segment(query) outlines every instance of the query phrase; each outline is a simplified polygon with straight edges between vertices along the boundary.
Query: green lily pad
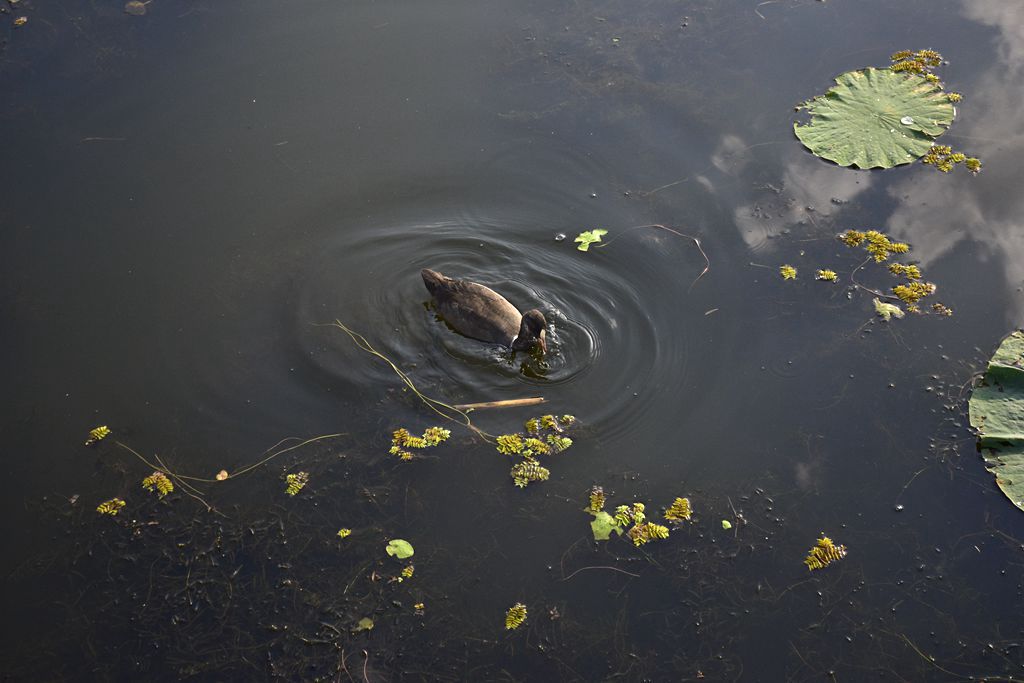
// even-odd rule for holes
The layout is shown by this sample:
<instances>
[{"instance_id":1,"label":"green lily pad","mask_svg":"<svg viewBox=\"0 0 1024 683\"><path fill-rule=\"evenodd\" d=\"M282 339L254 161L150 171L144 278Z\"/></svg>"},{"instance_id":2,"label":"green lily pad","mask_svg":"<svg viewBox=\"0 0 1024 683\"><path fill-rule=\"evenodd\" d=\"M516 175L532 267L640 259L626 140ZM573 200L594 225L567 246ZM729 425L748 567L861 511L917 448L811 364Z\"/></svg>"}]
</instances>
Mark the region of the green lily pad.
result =
<instances>
[{"instance_id":1,"label":"green lily pad","mask_svg":"<svg viewBox=\"0 0 1024 683\"><path fill-rule=\"evenodd\" d=\"M392 539L386 547L386 551L389 556L393 556L399 559L405 559L414 555L414 550L412 546L409 542L402 539Z\"/></svg>"},{"instance_id":2,"label":"green lily pad","mask_svg":"<svg viewBox=\"0 0 1024 683\"><path fill-rule=\"evenodd\" d=\"M912 162L928 153L935 138L945 132L955 117L955 107L939 84L930 82L921 74L894 72L888 69L867 68L841 74L835 79L836 85L823 95L816 97L804 104L811 117L808 124L794 124L794 133L813 154L844 166L851 166L863 169L892 167Z\"/></svg>"},{"instance_id":3,"label":"green lily pad","mask_svg":"<svg viewBox=\"0 0 1024 683\"><path fill-rule=\"evenodd\" d=\"M600 511L594 514L594 519L591 523L592 530L595 540L600 541L609 540L611 532L615 532L621 536L623 532L622 528L610 514L604 511Z\"/></svg>"},{"instance_id":4,"label":"green lily pad","mask_svg":"<svg viewBox=\"0 0 1024 683\"><path fill-rule=\"evenodd\" d=\"M1004 339L992 358L979 386L975 388L969 401L970 424L978 430L982 454L988 471L994 475L997 485L1016 507L1024 510L1024 331L1015 331Z\"/></svg>"}]
</instances>

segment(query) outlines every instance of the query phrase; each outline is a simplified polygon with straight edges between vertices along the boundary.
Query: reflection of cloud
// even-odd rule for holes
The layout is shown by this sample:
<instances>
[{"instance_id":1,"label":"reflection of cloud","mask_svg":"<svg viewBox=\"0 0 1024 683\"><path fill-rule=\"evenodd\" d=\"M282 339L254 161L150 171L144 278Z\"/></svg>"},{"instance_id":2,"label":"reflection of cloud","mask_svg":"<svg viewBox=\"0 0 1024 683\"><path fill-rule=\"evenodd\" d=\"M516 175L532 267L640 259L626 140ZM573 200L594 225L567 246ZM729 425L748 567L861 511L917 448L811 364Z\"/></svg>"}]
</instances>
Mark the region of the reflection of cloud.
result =
<instances>
[{"instance_id":1,"label":"reflection of cloud","mask_svg":"<svg viewBox=\"0 0 1024 683\"><path fill-rule=\"evenodd\" d=\"M915 257L927 265L951 251L960 240L968 236L1003 254L1007 280L1014 286L1024 279L1024 194L1021 190L1020 157L1024 147L1024 3L999 0L964 0L964 13L970 18L998 29L999 62L975 81L961 108L967 118L956 123L946 136L954 147L982 159L984 167L980 176L972 179L961 168L948 175L920 169L892 187L890 194L901 202L888 221L888 230L913 244ZM1015 319L1024 311L1012 311Z\"/></svg>"},{"instance_id":2,"label":"reflection of cloud","mask_svg":"<svg viewBox=\"0 0 1024 683\"><path fill-rule=\"evenodd\" d=\"M825 162L807 153L800 146L789 153L789 160L785 162L782 188L766 187L778 193L778 199L767 205L762 202L738 206L734 211L734 220L744 240L752 247L760 246L766 238L774 235L808 217L808 207L813 207L814 211L827 214L833 204L844 204L863 192L872 184L872 174L854 171Z\"/></svg>"},{"instance_id":3,"label":"reflection of cloud","mask_svg":"<svg viewBox=\"0 0 1024 683\"><path fill-rule=\"evenodd\" d=\"M711 157L711 162L720 172L732 174L741 170L750 160L749 146L738 136L730 134L724 134Z\"/></svg>"},{"instance_id":4,"label":"reflection of cloud","mask_svg":"<svg viewBox=\"0 0 1024 683\"><path fill-rule=\"evenodd\" d=\"M1000 57L1006 67L1016 70L1024 65L1024 6L1018 2L1007 2L1003 0L964 0L964 15L980 23L998 28L1000 32Z\"/></svg>"}]
</instances>

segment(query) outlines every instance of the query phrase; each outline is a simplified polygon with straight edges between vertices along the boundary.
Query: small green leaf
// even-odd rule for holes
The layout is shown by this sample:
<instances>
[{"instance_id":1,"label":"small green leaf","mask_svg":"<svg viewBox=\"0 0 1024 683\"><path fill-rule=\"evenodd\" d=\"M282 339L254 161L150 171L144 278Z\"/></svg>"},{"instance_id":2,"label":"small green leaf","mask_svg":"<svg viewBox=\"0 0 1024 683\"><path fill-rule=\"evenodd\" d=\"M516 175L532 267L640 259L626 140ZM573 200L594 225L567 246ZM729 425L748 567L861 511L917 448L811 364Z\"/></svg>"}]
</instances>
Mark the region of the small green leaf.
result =
<instances>
[{"instance_id":1,"label":"small green leaf","mask_svg":"<svg viewBox=\"0 0 1024 683\"><path fill-rule=\"evenodd\" d=\"M368 631L373 629L375 625L374 620L368 617L364 617L359 620L356 627L352 630L355 632Z\"/></svg>"},{"instance_id":2,"label":"small green leaf","mask_svg":"<svg viewBox=\"0 0 1024 683\"><path fill-rule=\"evenodd\" d=\"M596 541L609 540L612 530L621 536L623 532L622 528L610 514L604 511L600 511L596 513L593 513L595 517L591 524L594 537Z\"/></svg>"},{"instance_id":3,"label":"small green leaf","mask_svg":"<svg viewBox=\"0 0 1024 683\"><path fill-rule=\"evenodd\" d=\"M722 519L721 523L724 530L728 530L732 528L732 523L727 520Z\"/></svg>"},{"instance_id":4,"label":"small green leaf","mask_svg":"<svg viewBox=\"0 0 1024 683\"><path fill-rule=\"evenodd\" d=\"M399 559L405 559L414 555L414 550L412 546L409 542L402 539L393 539L387 544L386 551L389 556L393 556Z\"/></svg>"},{"instance_id":5,"label":"small green leaf","mask_svg":"<svg viewBox=\"0 0 1024 683\"><path fill-rule=\"evenodd\" d=\"M876 313L886 321L890 320L892 316L899 318L903 318L905 314L903 310L899 306L883 302L877 298L874 298L873 301Z\"/></svg>"},{"instance_id":6,"label":"small green leaf","mask_svg":"<svg viewBox=\"0 0 1024 683\"><path fill-rule=\"evenodd\" d=\"M575 242L580 243L577 249L585 252L589 250L589 246L593 243L602 241L602 236L608 233L608 231L603 229L594 229L594 230L582 232L575 238Z\"/></svg>"}]
</instances>

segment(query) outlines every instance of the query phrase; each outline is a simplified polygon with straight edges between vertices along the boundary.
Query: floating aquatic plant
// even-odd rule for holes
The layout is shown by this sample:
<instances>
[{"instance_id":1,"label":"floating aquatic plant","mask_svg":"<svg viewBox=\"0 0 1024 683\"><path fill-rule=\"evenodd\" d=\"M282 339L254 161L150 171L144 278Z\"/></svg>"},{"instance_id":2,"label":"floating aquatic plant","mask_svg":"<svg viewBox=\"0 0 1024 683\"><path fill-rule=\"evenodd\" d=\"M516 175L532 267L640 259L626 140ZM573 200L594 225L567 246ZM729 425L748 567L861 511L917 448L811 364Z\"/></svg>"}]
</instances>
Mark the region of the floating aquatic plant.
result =
<instances>
[{"instance_id":1,"label":"floating aquatic plant","mask_svg":"<svg viewBox=\"0 0 1024 683\"><path fill-rule=\"evenodd\" d=\"M975 174L981 167L980 161L952 151L948 146L935 146L933 141L948 129L956 115L954 104L963 100L961 93L945 92L940 78L932 71L942 63L942 56L934 50L904 51L893 53L888 69L869 68L846 72L836 77L834 86L825 93L797 107L808 111L811 120L806 124L794 124L794 133L812 153L841 165L862 168L889 168L919 159L945 172L959 162Z\"/></svg>"},{"instance_id":2,"label":"floating aquatic plant","mask_svg":"<svg viewBox=\"0 0 1024 683\"><path fill-rule=\"evenodd\" d=\"M398 576L394 577L394 582L401 583L408 579L410 579L413 577L415 570L414 565L409 565L404 567L401 572Z\"/></svg>"},{"instance_id":3,"label":"floating aquatic plant","mask_svg":"<svg viewBox=\"0 0 1024 683\"><path fill-rule=\"evenodd\" d=\"M577 418L571 415L556 416L549 414L528 419L524 423L524 434L506 434L496 437L495 447L498 452L507 455L518 455L524 459L512 467L510 474L516 486L523 487L534 481L543 481L549 479L550 471L541 465L538 458L561 452L572 446L573 442L571 438L562 435L564 428L573 424Z\"/></svg>"},{"instance_id":4,"label":"floating aquatic plant","mask_svg":"<svg viewBox=\"0 0 1024 683\"><path fill-rule=\"evenodd\" d=\"M417 616L422 616L425 612L425 603L420 602L414 604L413 607Z\"/></svg>"},{"instance_id":5,"label":"floating aquatic plant","mask_svg":"<svg viewBox=\"0 0 1024 683\"><path fill-rule=\"evenodd\" d=\"M614 516L617 523L623 526L627 526L632 523L635 524L642 524L646 521L645 506L642 502L634 502L631 506L627 505L621 505L616 507Z\"/></svg>"},{"instance_id":6,"label":"floating aquatic plant","mask_svg":"<svg viewBox=\"0 0 1024 683\"><path fill-rule=\"evenodd\" d=\"M523 442L523 448L522 453L528 456L547 455L552 452L552 447L547 443L535 437L528 437Z\"/></svg>"},{"instance_id":7,"label":"floating aquatic plant","mask_svg":"<svg viewBox=\"0 0 1024 683\"><path fill-rule=\"evenodd\" d=\"M348 528L342 528L337 532L337 536L342 539L346 538L352 534L352 530Z\"/></svg>"},{"instance_id":8,"label":"floating aquatic plant","mask_svg":"<svg viewBox=\"0 0 1024 683\"><path fill-rule=\"evenodd\" d=\"M573 442L571 438L554 434L549 434L546 438L547 443L550 445L554 453L559 453L567 449L572 446Z\"/></svg>"},{"instance_id":9,"label":"floating aquatic plant","mask_svg":"<svg viewBox=\"0 0 1024 683\"><path fill-rule=\"evenodd\" d=\"M818 539L816 545L810 549L808 556L805 558L804 563L812 571L824 568L846 556L847 552L845 545L835 545L833 541L822 533L822 537Z\"/></svg>"},{"instance_id":10,"label":"floating aquatic plant","mask_svg":"<svg viewBox=\"0 0 1024 683\"><path fill-rule=\"evenodd\" d=\"M872 300L875 308L876 314L880 316L884 321L888 322L894 316L897 318L903 318L905 314L903 310L899 306L882 301L876 297Z\"/></svg>"},{"instance_id":11,"label":"floating aquatic plant","mask_svg":"<svg viewBox=\"0 0 1024 683\"><path fill-rule=\"evenodd\" d=\"M450 430L435 426L426 429L421 437L414 436L406 428L399 428L393 432L391 446L388 454L396 455L402 460L408 461L414 458L413 453L405 449L422 449L436 446L449 438L451 434Z\"/></svg>"},{"instance_id":12,"label":"floating aquatic plant","mask_svg":"<svg viewBox=\"0 0 1024 683\"><path fill-rule=\"evenodd\" d=\"M413 546L407 541L403 539L391 539L385 549L389 556L397 557L399 559L406 559L414 554Z\"/></svg>"},{"instance_id":13,"label":"floating aquatic plant","mask_svg":"<svg viewBox=\"0 0 1024 683\"><path fill-rule=\"evenodd\" d=\"M169 478L163 472L155 471L151 474L142 480L142 487L151 492L156 492L159 498L163 498L174 490L173 484Z\"/></svg>"},{"instance_id":14,"label":"floating aquatic plant","mask_svg":"<svg viewBox=\"0 0 1024 683\"><path fill-rule=\"evenodd\" d=\"M500 454L514 455L522 453L524 446L523 438L516 434L499 435L496 440L496 448Z\"/></svg>"},{"instance_id":15,"label":"floating aquatic plant","mask_svg":"<svg viewBox=\"0 0 1024 683\"><path fill-rule=\"evenodd\" d=\"M923 273L917 264L894 263L887 264L888 271L896 276L906 278L907 282L892 287L893 297L902 301L910 312L920 312L920 300L936 292L936 284L922 281ZM876 230L847 230L837 236L848 247L863 247L876 263L883 263L895 254L906 254L911 250L908 244L892 240L888 235ZM876 313L888 321L893 315L899 318L903 318L903 310L896 305L885 303L876 298L875 303ZM952 315L952 310L939 303L940 308L932 307L933 311L945 315Z\"/></svg>"},{"instance_id":16,"label":"floating aquatic plant","mask_svg":"<svg viewBox=\"0 0 1024 683\"><path fill-rule=\"evenodd\" d=\"M691 520L692 510L689 498L677 497L665 512L665 519L678 522Z\"/></svg>"},{"instance_id":17,"label":"floating aquatic plant","mask_svg":"<svg viewBox=\"0 0 1024 683\"><path fill-rule=\"evenodd\" d=\"M289 474L285 477L286 483L286 493L291 496L296 496L307 484L309 479L309 475L307 472L301 471L297 473Z\"/></svg>"},{"instance_id":18,"label":"floating aquatic plant","mask_svg":"<svg viewBox=\"0 0 1024 683\"><path fill-rule=\"evenodd\" d=\"M354 632L369 631L373 629L375 625L374 620L368 617L363 617L358 621L356 626L352 630Z\"/></svg>"},{"instance_id":19,"label":"floating aquatic plant","mask_svg":"<svg viewBox=\"0 0 1024 683\"><path fill-rule=\"evenodd\" d=\"M586 231L581 233L575 238L574 242L579 243L577 249L584 252L588 251L591 244L603 241L601 237L609 232L603 229L593 229L595 230Z\"/></svg>"},{"instance_id":20,"label":"floating aquatic plant","mask_svg":"<svg viewBox=\"0 0 1024 683\"><path fill-rule=\"evenodd\" d=\"M894 72L906 72L924 75L930 73L932 69L939 66L942 61L942 56L937 52L929 49L915 52L908 50L897 51L890 56L891 65L890 70Z\"/></svg>"},{"instance_id":21,"label":"floating aquatic plant","mask_svg":"<svg viewBox=\"0 0 1024 683\"><path fill-rule=\"evenodd\" d=\"M919 280L922 276L919 266L911 264L890 263L888 267L889 270L893 275L905 277L910 280Z\"/></svg>"},{"instance_id":22,"label":"floating aquatic plant","mask_svg":"<svg viewBox=\"0 0 1024 683\"><path fill-rule=\"evenodd\" d=\"M815 278L818 280L833 282L837 282L838 276L835 271L826 269L817 270Z\"/></svg>"},{"instance_id":23,"label":"floating aquatic plant","mask_svg":"<svg viewBox=\"0 0 1024 683\"><path fill-rule=\"evenodd\" d=\"M723 519L722 521L721 519L721 525L724 531L725 530L731 530L733 526L731 522L728 520Z\"/></svg>"},{"instance_id":24,"label":"floating aquatic plant","mask_svg":"<svg viewBox=\"0 0 1024 683\"><path fill-rule=\"evenodd\" d=\"M506 630L513 630L518 628L527 619L527 609L525 605L518 602L511 607L507 611L505 619L505 626Z\"/></svg>"},{"instance_id":25,"label":"floating aquatic plant","mask_svg":"<svg viewBox=\"0 0 1024 683\"><path fill-rule=\"evenodd\" d=\"M901 254L909 252L909 245L905 243L892 241L887 235L876 230L859 231L851 229L839 234L839 239L848 246L855 247L863 245L865 249L873 258L876 263L884 262L893 254Z\"/></svg>"},{"instance_id":26,"label":"floating aquatic plant","mask_svg":"<svg viewBox=\"0 0 1024 683\"><path fill-rule=\"evenodd\" d=\"M797 275L797 271L796 268L787 264L780 267L779 270L780 274L784 280L796 279Z\"/></svg>"},{"instance_id":27,"label":"floating aquatic plant","mask_svg":"<svg viewBox=\"0 0 1024 683\"><path fill-rule=\"evenodd\" d=\"M127 505L125 501L116 497L102 503L96 507L96 511L100 514L104 514L113 516L118 514L121 509Z\"/></svg>"},{"instance_id":28,"label":"floating aquatic plant","mask_svg":"<svg viewBox=\"0 0 1024 683\"><path fill-rule=\"evenodd\" d=\"M545 481L549 479L550 471L531 458L527 458L515 464L512 468L510 473L516 486L522 488L526 487L529 483L537 481Z\"/></svg>"},{"instance_id":29,"label":"floating aquatic plant","mask_svg":"<svg viewBox=\"0 0 1024 683\"><path fill-rule=\"evenodd\" d=\"M953 310L947 306L941 303L936 302L932 304L932 309L936 314L946 316L948 317L953 315Z\"/></svg>"},{"instance_id":30,"label":"floating aquatic plant","mask_svg":"<svg viewBox=\"0 0 1024 683\"><path fill-rule=\"evenodd\" d=\"M979 445L986 469L995 477L995 482L1004 495L1019 509L1024 510L1024 332L1018 330L1003 339L989 361L985 373L969 399L969 422L978 431Z\"/></svg>"},{"instance_id":31,"label":"floating aquatic plant","mask_svg":"<svg viewBox=\"0 0 1024 683\"><path fill-rule=\"evenodd\" d=\"M584 510L594 516L591 526L596 541L609 540L612 531L621 536L624 532L637 547L641 546L651 541L668 538L670 532L667 527L647 521L645 503L635 502L630 505L621 505L616 507L614 516L603 510L605 503L604 491L600 486L591 488L589 506ZM677 499L671 508L680 509L678 504L682 499Z\"/></svg>"},{"instance_id":32,"label":"floating aquatic plant","mask_svg":"<svg viewBox=\"0 0 1024 683\"><path fill-rule=\"evenodd\" d=\"M639 547L653 540L665 539L669 537L669 530L667 527L650 522L634 525L627 533L635 546Z\"/></svg>"},{"instance_id":33,"label":"floating aquatic plant","mask_svg":"<svg viewBox=\"0 0 1024 683\"><path fill-rule=\"evenodd\" d=\"M944 145L934 145L931 149L922 159L922 163L933 166L938 170L944 173L950 172L958 164L963 164L965 168L973 174L977 174L981 169L981 163L979 159L972 157L967 157L964 153L958 152L954 152L950 146Z\"/></svg>"},{"instance_id":34,"label":"floating aquatic plant","mask_svg":"<svg viewBox=\"0 0 1024 683\"><path fill-rule=\"evenodd\" d=\"M919 310L918 302L924 297L936 292L936 286L932 283L913 281L908 283L895 286L893 289L894 294L907 305L907 310L915 312Z\"/></svg>"},{"instance_id":35,"label":"floating aquatic plant","mask_svg":"<svg viewBox=\"0 0 1024 683\"><path fill-rule=\"evenodd\" d=\"M85 443L86 446L92 446L108 436L112 431L105 425L103 426L99 426L89 431L89 436Z\"/></svg>"}]
</instances>

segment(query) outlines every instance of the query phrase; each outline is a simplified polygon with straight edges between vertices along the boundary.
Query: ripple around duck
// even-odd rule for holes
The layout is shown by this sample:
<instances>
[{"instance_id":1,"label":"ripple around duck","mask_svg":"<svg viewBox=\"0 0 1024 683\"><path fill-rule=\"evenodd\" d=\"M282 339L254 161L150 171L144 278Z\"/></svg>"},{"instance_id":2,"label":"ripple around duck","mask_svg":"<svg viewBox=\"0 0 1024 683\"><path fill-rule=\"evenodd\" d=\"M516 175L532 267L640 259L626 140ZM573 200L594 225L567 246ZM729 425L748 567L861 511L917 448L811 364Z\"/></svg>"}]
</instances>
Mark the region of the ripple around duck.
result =
<instances>
[{"instance_id":1,"label":"ripple around duck","mask_svg":"<svg viewBox=\"0 0 1024 683\"><path fill-rule=\"evenodd\" d=\"M654 230L625 231L622 227L644 222L633 203L613 196L610 187L592 179L608 176L598 161L553 150L531 151L529 160L500 154L471 179L434 180L400 193L382 187L373 198L323 208L262 244L252 244L252 252L218 290L234 309L250 311L216 333L217 344L173 360L192 368L181 390L210 417L219 412L223 421L250 422L263 416L267 423L336 422L339 400L351 409L366 409L401 385L388 365L359 350L342 330L329 326L337 318L401 367L425 394L453 403L545 396L551 411L576 413L608 438L646 419L675 424L687 402L685 394L714 374L713 364L688 365L693 329L701 329L705 306L688 305L687 289L705 264L688 241ZM522 310L537 306L549 320L549 353L542 359L462 337L435 316L418 271L426 267L491 286ZM573 234L598 225L609 227L615 246L579 253L570 239L555 241L556 233ZM481 413L477 421L497 420L507 423L509 412ZM556 169L548 182L535 169ZM250 398L240 407L238 393ZM176 346L167 353L187 353Z\"/></svg>"},{"instance_id":2,"label":"ripple around duck","mask_svg":"<svg viewBox=\"0 0 1024 683\"><path fill-rule=\"evenodd\" d=\"M701 266L697 263L681 277L672 277L671 260L661 261L655 250L665 249L663 242L642 239L625 242L614 259L605 252L580 253L568 242L557 243L548 232L540 235L529 212L485 218L477 211L470 222L463 216L417 223L396 217L359 230L339 230L308 267L295 317L296 336L305 358L321 373L356 387L395 385L392 369L360 352L340 330L309 326L310 321L328 322L335 317L366 336L378 350L400 365L424 393L455 403L545 395L554 410L576 412L601 428L606 436L627 428L656 401L675 406L681 404L688 356L687 328L678 301ZM549 320L549 352L542 360L459 336L432 311L418 271L424 267L487 284L522 309L538 307ZM522 242L508 238L522 234Z\"/></svg>"}]
</instances>

